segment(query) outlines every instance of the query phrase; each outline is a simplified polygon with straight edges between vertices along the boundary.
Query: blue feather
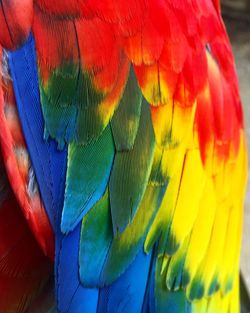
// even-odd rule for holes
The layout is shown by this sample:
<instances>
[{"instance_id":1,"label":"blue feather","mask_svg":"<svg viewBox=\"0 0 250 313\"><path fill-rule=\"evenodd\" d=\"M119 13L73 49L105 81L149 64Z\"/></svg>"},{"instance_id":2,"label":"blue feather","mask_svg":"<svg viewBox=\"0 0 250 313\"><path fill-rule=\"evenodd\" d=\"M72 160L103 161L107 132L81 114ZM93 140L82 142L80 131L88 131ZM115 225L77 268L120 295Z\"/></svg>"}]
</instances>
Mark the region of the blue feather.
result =
<instances>
[{"instance_id":1,"label":"blue feather","mask_svg":"<svg viewBox=\"0 0 250 313\"><path fill-rule=\"evenodd\" d=\"M25 138L38 182L39 187L46 210L52 226L55 231L58 206L63 193L59 191L64 187L67 156L67 150L58 151L55 141L45 142L43 138L44 128L44 122L40 102L38 82L38 77L34 41L31 35L25 45L14 52L8 53L9 63L17 104L18 111Z\"/></svg>"},{"instance_id":2,"label":"blue feather","mask_svg":"<svg viewBox=\"0 0 250 313\"><path fill-rule=\"evenodd\" d=\"M149 273L150 268L151 254L147 255L141 250L134 261L124 273L111 285L102 289L101 289L98 309L98 313L136 313L141 312L142 308L147 284L147 280Z\"/></svg>"},{"instance_id":3,"label":"blue feather","mask_svg":"<svg viewBox=\"0 0 250 313\"><path fill-rule=\"evenodd\" d=\"M57 249L56 253L57 257L57 301L58 311L62 313L95 313L96 311L98 300L99 290L94 288L92 289L85 288L81 285L79 275L79 263L78 259L79 253L80 231L80 225L78 225L75 230L66 236L62 235L58 235L57 240Z\"/></svg>"},{"instance_id":4,"label":"blue feather","mask_svg":"<svg viewBox=\"0 0 250 313\"><path fill-rule=\"evenodd\" d=\"M20 119L30 155L34 168L42 197L50 220L56 233L56 261L55 272L56 280L58 305L57 310L62 313L64 312L73 313L84 312L89 313L96 312L98 297L98 289L89 290L80 286L78 262L80 227L76 228L74 232L67 236L62 235L60 229L60 221L64 198L65 183L67 159L67 148L59 151L55 142L51 141L45 141L43 137L44 129L44 122L41 107L39 93L37 68L34 41L31 35L26 44L15 52L9 54L9 60L10 66Z\"/></svg>"}]
</instances>

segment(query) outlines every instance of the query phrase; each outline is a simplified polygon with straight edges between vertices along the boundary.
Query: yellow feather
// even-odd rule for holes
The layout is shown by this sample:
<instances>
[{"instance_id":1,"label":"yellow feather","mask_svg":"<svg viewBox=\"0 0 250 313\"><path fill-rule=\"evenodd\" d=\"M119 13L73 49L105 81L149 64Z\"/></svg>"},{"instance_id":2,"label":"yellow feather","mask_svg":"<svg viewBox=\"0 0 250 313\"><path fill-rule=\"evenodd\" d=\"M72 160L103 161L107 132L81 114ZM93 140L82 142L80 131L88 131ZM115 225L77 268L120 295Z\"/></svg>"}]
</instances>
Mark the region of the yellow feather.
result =
<instances>
[{"instance_id":1,"label":"yellow feather","mask_svg":"<svg viewBox=\"0 0 250 313\"><path fill-rule=\"evenodd\" d=\"M211 235L215 215L216 203L215 192L213 184L211 178L207 178L204 187L203 194L199 206L199 211L193 228L186 259L184 268L185 272L187 272L189 277L194 277L197 270L206 253Z\"/></svg>"},{"instance_id":2,"label":"yellow feather","mask_svg":"<svg viewBox=\"0 0 250 313\"><path fill-rule=\"evenodd\" d=\"M207 310L208 302L207 298L204 298L200 300L196 300L192 302L192 312L195 313L207 313Z\"/></svg>"},{"instance_id":3,"label":"yellow feather","mask_svg":"<svg viewBox=\"0 0 250 313\"><path fill-rule=\"evenodd\" d=\"M239 297L240 293L239 282L239 273L237 272L235 276L233 288L231 293L230 294L229 307L229 311L226 313L236 313L240 312L240 304Z\"/></svg>"},{"instance_id":4,"label":"yellow feather","mask_svg":"<svg viewBox=\"0 0 250 313\"><path fill-rule=\"evenodd\" d=\"M181 281L182 277L183 267L185 260L189 243L190 241L190 236L188 236L184 241L182 245L179 249L171 258L169 262L168 268L166 276L166 284L169 289L178 290L180 289L181 285Z\"/></svg>"},{"instance_id":5,"label":"yellow feather","mask_svg":"<svg viewBox=\"0 0 250 313\"><path fill-rule=\"evenodd\" d=\"M199 150L197 149L187 151L185 158L183 172L175 211L173 219L170 230L171 238L177 246L182 244L182 243L186 237L190 232L193 226L197 216L199 208L199 204L201 199L205 181L205 174L202 163Z\"/></svg>"},{"instance_id":6,"label":"yellow feather","mask_svg":"<svg viewBox=\"0 0 250 313\"><path fill-rule=\"evenodd\" d=\"M207 313L228 313L225 311L223 311L223 308L221 294L218 292L215 294L210 298L209 298L207 310Z\"/></svg>"},{"instance_id":7,"label":"yellow feather","mask_svg":"<svg viewBox=\"0 0 250 313\"><path fill-rule=\"evenodd\" d=\"M214 279L216 275L218 275L217 271L218 263L222 260L223 251L226 235L227 226L228 220L228 212L227 207L228 209L227 203L223 203L215 209L216 210L213 228L209 244L208 249L204 258L193 280L189 286L187 287L187 293L189 297L193 286L198 280L204 288L204 293L207 294L210 286Z\"/></svg>"},{"instance_id":8,"label":"yellow feather","mask_svg":"<svg viewBox=\"0 0 250 313\"><path fill-rule=\"evenodd\" d=\"M149 251L154 243L158 239L157 234L159 235L166 229L167 229L172 219L173 214L176 203L179 187L181 178L182 170L182 163L175 175L170 181L167 187L167 189L160 207L149 231L147 237L145 241L144 247L145 251Z\"/></svg>"}]
</instances>

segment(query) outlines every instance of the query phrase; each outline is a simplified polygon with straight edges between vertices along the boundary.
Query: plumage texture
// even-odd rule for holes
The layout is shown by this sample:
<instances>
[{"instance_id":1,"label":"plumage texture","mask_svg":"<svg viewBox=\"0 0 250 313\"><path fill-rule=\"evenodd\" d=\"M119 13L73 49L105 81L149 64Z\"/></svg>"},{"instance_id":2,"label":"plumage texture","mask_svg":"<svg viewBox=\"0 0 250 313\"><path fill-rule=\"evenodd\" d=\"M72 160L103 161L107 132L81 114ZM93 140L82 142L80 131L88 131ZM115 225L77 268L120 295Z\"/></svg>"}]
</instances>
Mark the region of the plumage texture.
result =
<instances>
[{"instance_id":1,"label":"plumage texture","mask_svg":"<svg viewBox=\"0 0 250 313\"><path fill-rule=\"evenodd\" d=\"M5 54L1 55L3 73L0 77L1 81L2 92L0 106L0 121L1 125L0 142L1 150L7 173L12 188L23 212L25 217L29 222L31 228L44 253L54 260L54 236L39 193L37 183L22 132L17 110L15 97L11 80L8 70L7 60Z\"/></svg>"},{"instance_id":2,"label":"plumage texture","mask_svg":"<svg viewBox=\"0 0 250 313\"><path fill-rule=\"evenodd\" d=\"M19 313L24 312L28 309L30 305L40 294L53 272L53 264L44 255L33 235L22 213L21 209L8 181L2 158L0 158L0 239L1 237L0 246L0 312L15 312Z\"/></svg>"},{"instance_id":3,"label":"plumage texture","mask_svg":"<svg viewBox=\"0 0 250 313\"><path fill-rule=\"evenodd\" d=\"M7 49L14 49L18 46L22 44L27 38L29 34L31 27L33 16L33 0L25 0L21 3L17 0L1 0L0 5L0 21L1 27L0 40L0 44Z\"/></svg>"},{"instance_id":4,"label":"plumage texture","mask_svg":"<svg viewBox=\"0 0 250 313\"><path fill-rule=\"evenodd\" d=\"M57 310L62 313L93 312L120 312L239 313L238 276L243 203L246 178L246 149L242 110L232 52L220 14L219 2L210 0L126 0L84 0L57 1L49 0L35 0L33 4L33 20L21 25L22 15L13 23L12 19L0 20L0 25L12 25L18 34L10 47L8 35L0 37L0 42L4 49L17 48L27 35L28 26L32 28L32 33L23 47L7 55L17 103L18 113L43 202L40 213L28 221L36 238L47 253L44 243L53 228L56 238L55 285ZM41 224L45 209L49 218L46 222L46 232L38 234L33 224ZM13 139L1 136L1 145L10 147ZM8 175L15 191L15 179ZM5 3L13 2L0 0L3 9ZM9 10L18 10L14 4ZM11 126L7 125L7 131L11 133Z\"/></svg>"}]
</instances>

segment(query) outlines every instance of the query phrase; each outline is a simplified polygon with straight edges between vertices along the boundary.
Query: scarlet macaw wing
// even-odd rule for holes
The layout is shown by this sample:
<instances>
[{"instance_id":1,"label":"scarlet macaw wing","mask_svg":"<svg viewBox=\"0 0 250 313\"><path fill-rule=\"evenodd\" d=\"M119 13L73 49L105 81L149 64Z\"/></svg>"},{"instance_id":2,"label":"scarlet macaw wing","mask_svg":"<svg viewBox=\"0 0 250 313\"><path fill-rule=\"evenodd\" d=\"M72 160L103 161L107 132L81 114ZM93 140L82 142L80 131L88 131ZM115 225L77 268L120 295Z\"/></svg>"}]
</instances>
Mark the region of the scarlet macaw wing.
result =
<instances>
[{"instance_id":1,"label":"scarlet macaw wing","mask_svg":"<svg viewBox=\"0 0 250 313\"><path fill-rule=\"evenodd\" d=\"M113 312L118 306L121 312L139 312L142 307L153 312L187 312L238 311L237 278L246 159L241 107L232 54L222 21L213 1L155 1L151 0L123 1L62 1L56 7L53 1L41 0L35 2L33 32L35 38L41 102L45 124L45 138L51 137L56 140L63 155L68 154L64 204L57 232L57 283L58 309L63 312L89 311ZM34 64L28 60L33 58L32 42L13 56L14 85L20 88L21 72L19 64L27 64L26 73L32 72ZM24 104L29 100L29 93L22 89L21 106L27 111ZM30 120L22 117L25 122L24 132L29 135ZM42 189L42 172L35 170ZM35 167L39 162L32 153ZM60 202L64 198L59 191ZM147 292L138 294L139 289Z\"/></svg>"}]
</instances>

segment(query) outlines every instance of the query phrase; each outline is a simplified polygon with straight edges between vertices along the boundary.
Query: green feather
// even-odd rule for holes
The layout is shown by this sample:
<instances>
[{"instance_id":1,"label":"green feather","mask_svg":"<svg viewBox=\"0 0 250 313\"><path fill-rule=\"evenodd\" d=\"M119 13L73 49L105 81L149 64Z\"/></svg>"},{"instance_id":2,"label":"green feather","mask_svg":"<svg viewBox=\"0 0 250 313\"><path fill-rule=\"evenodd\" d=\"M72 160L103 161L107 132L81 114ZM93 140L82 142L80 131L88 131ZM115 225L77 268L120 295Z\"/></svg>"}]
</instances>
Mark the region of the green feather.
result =
<instances>
[{"instance_id":1,"label":"green feather","mask_svg":"<svg viewBox=\"0 0 250 313\"><path fill-rule=\"evenodd\" d=\"M142 248L149 228L162 201L162 199L166 190L166 187L152 186L148 185L142 201L133 221L125 230L123 233L119 234L113 239L106 261L105 265L103 269L102 278L102 285L106 285L110 284L122 274L135 258L138 252Z\"/></svg>"},{"instance_id":2,"label":"green feather","mask_svg":"<svg viewBox=\"0 0 250 313\"><path fill-rule=\"evenodd\" d=\"M210 284L208 291L208 296L211 296L219 290L221 286L220 285L219 278L217 274L215 274ZM231 291L233 286L233 281L231 281L231 285L228 285L228 291Z\"/></svg>"},{"instance_id":3,"label":"green feather","mask_svg":"<svg viewBox=\"0 0 250 313\"><path fill-rule=\"evenodd\" d=\"M106 188L113 162L114 154L114 144L110 126L108 126L96 142L92 142L87 145L82 145L75 143L70 143L68 150L68 166L66 180L65 198L62 216L61 228L64 233L71 231L88 211L102 196Z\"/></svg>"},{"instance_id":4,"label":"green feather","mask_svg":"<svg viewBox=\"0 0 250 313\"><path fill-rule=\"evenodd\" d=\"M188 236L185 240L183 244L180 248L170 259L166 278L166 282L168 289L173 290L178 290L181 288L182 284L183 273L185 261L186 259L187 251L190 240L190 236Z\"/></svg>"},{"instance_id":5,"label":"green feather","mask_svg":"<svg viewBox=\"0 0 250 313\"><path fill-rule=\"evenodd\" d=\"M106 191L103 197L96 204L87 214L84 218L82 224L81 232L80 249L79 259L80 269L80 277L82 282L84 286L89 287L97 287L100 283L100 279L104 263L106 259L107 255L113 236L112 230L112 226L109 202L108 191Z\"/></svg>"},{"instance_id":6,"label":"green feather","mask_svg":"<svg viewBox=\"0 0 250 313\"><path fill-rule=\"evenodd\" d=\"M113 169L111 175L109 186L110 192L111 210L114 234L124 231L127 225L131 223L143 197L144 193L146 189L152 165L155 145L155 142L149 106L146 102L143 102L139 128L133 149L127 151L117 152L115 157Z\"/></svg>"},{"instance_id":7,"label":"green feather","mask_svg":"<svg viewBox=\"0 0 250 313\"><path fill-rule=\"evenodd\" d=\"M190 286L187 290L187 294L188 298L192 301L195 300L200 299L204 296L205 292L205 287L202 281L202 278L196 276L192 281Z\"/></svg>"},{"instance_id":8,"label":"green feather","mask_svg":"<svg viewBox=\"0 0 250 313\"><path fill-rule=\"evenodd\" d=\"M167 185L169 181L169 178L168 173L165 173L162 168L162 160L164 156L165 153L167 153L167 150L158 146L157 145L157 149L160 151L157 153L155 153L150 176L150 181L152 184L161 185Z\"/></svg>"},{"instance_id":9,"label":"green feather","mask_svg":"<svg viewBox=\"0 0 250 313\"><path fill-rule=\"evenodd\" d=\"M116 148L119 151L129 150L133 148L134 143L138 130L141 110L142 94L137 82L134 72L132 67L131 67L129 76L127 84L122 98L120 102L119 106L112 119L111 124L115 142Z\"/></svg>"},{"instance_id":10,"label":"green feather","mask_svg":"<svg viewBox=\"0 0 250 313\"><path fill-rule=\"evenodd\" d=\"M61 66L52 72L52 73L48 81L45 86L40 76L40 90L42 107L45 121L45 137L51 136L53 138L58 142L61 148L65 142L68 143L74 140L85 143L87 142L86 138L95 137L94 135L90 136L87 132L85 127L84 132L82 129L85 125L83 118L88 109L95 107L97 108L99 103L104 99L105 95L101 92L96 90L92 82L90 75L83 71L79 64L74 64L72 61ZM99 135L105 126L99 127L95 134ZM91 119L92 121L96 118L92 113Z\"/></svg>"},{"instance_id":11,"label":"green feather","mask_svg":"<svg viewBox=\"0 0 250 313\"><path fill-rule=\"evenodd\" d=\"M168 290L166 286L165 280L167 268L162 272L162 259L163 258L159 257L156 262L155 279L155 286L154 290L155 302L155 311L158 313L167 313L180 312L191 313L191 304L186 297L185 290L181 290L173 292Z\"/></svg>"},{"instance_id":12,"label":"green feather","mask_svg":"<svg viewBox=\"0 0 250 313\"><path fill-rule=\"evenodd\" d=\"M51 105L55 105L59 104L63 106L66 105L74 105L80 108L86 108L89 106L97 105L103 100L104 96L102 93L97 91L94 87L90 76L87 72L83 72L81 66L72 62L69 62L62 65L53 71L49 79L48 85L44 89L49 98Z\"/></svg>"}]
</instances>

